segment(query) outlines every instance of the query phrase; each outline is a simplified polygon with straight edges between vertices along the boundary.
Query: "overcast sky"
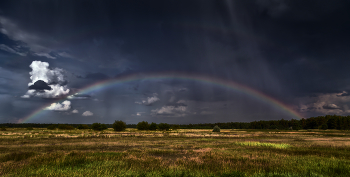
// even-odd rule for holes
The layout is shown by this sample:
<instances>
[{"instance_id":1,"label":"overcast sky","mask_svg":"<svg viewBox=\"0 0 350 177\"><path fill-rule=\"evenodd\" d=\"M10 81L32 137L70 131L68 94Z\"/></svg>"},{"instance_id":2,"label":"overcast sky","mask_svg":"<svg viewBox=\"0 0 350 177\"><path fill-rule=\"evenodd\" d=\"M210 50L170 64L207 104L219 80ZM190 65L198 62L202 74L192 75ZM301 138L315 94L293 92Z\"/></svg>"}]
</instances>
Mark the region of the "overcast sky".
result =
<instances>
[{"instance_id":1,"label":"overcast sky","mask_svg":"<svg viewBox=\"0 0 350 177\"><path fill-rule=\"evenodd\" d=\"M137 123L141 121L175 123L238 122L246 122L258 120L295 119L295 113L304 118L329 114L346 115L350 113L350 14L350 0L319 1L309 0L252 0L246 1L214 0L187 0L119 1L83 0L79 1L45 0L1 0L0 5L0 123L17 122L62 123L112 123L116 120L122 120L128 123ZM272 99L259 98L244 90L188 78L170 77L156 79L148 76L151 74L160 76L170 72L213 78L229 83L235 83ZM84 93L84 87L113 78L117 84ZM140 75L140 79L127 82L116 82L121 78ZM276 100L281 103L278 107L272 100ZM290 110L282 109L282 104Z\"/></svg>"}]
</instances>

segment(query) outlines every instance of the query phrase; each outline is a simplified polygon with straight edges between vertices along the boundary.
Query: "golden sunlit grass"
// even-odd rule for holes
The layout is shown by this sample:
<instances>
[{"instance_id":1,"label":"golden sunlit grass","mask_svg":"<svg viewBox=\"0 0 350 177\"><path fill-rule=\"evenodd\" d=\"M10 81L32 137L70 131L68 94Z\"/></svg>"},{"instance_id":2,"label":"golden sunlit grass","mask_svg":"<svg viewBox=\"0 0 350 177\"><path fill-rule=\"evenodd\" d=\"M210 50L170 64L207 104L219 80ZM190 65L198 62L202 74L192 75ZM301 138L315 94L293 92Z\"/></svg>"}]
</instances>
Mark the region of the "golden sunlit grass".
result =
<instances>
[{"instance_id":1,"label":"golden sunlit grass","mask_svg":"<svg viewBox=\"0 0 350 177\"><path fill-rule=\"evenodd\" d=\"M215 133L210 130L183 129L165 132L161 131L139 131L135 129L128 129L123 132L116 132L111 129L100 132L89 130L51 130L35 128L31 130L16 128L8 128L0 133L0 175L5 176L350 176L350 132L332 130L323 131L315 130L311 131L243 130L225 130Z\"/></svg>"},{"instance_id":2,"label":"golden sunlit grass","mask_svg":"<svg viewBox=\"0 0 350 177\"><path fill-rule=\"evenodd\" d=\"M280 144L272 143L267 143L253 142L247 141L249 142L239 142L235 143L238 145L245 146L254 146L269 147L278 148L283 149L291 147L291 145L287 144L282 144L284 143Z\"/></svg>"}]
</instances>

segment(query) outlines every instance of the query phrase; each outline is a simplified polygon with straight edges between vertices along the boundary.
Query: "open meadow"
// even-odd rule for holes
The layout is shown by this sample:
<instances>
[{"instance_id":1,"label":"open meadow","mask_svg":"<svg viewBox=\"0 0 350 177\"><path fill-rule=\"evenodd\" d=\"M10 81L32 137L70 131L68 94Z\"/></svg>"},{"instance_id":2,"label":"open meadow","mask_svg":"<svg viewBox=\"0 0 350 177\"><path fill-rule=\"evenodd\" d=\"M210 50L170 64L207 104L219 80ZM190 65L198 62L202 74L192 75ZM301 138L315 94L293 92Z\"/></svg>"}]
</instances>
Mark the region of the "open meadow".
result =
<instances>
[{"instance_id":1,"label":"open meadow","mask_svg":"<svg viewBox=\"0 0 350 177\"><path fill-rule=\"evenodd\" d=\"M350 132L337 130L301 130L297 131L277 130L235 130L225 129L215 133L208 129L182 129L170 131L140 131L136 129L128 129L122 132L115 132L112 128L103 131L83 130L49 130L42 128L36 128L29 130L22 128L7 128L7 131L0 131L0 176L7 176L150 176L346 176L350 176Z\"/></svg>"}]
</instances>

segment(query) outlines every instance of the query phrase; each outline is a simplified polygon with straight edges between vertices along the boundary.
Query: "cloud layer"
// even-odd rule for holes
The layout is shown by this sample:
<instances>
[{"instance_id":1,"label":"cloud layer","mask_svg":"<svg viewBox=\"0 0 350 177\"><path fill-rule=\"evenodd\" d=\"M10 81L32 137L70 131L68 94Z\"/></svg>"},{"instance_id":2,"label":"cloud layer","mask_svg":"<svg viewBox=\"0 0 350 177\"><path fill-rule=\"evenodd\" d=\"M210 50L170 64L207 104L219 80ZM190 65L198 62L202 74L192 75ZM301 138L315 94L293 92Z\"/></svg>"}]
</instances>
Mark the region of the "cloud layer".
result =
<instances>
[{"instance_id":1,"label":"cloud layer","mask_svg":"<svg viewBox=\"0 0 350 177\"><path fill-rule=\"evenodd\" d=\"M350 95L345 91L344 91L340 93L331 93L319 94L315 96L299 98L300 105L299 106L299 111L303 113L312 113L327 114L331 114L346 115L350 113L349 104L350 106Z\"/></svg>"},{"instance_id":2,"label":"cloud layer","mask_svg":"<svg viewBox=\"0 0 350 177\"><path fill-rule=\"evenodd\" d=\"M150 112L152 112L151 115L162 116L177 117L181 117L185 116L188 112L187 111L187 107L185 106L164 106L158 109L155 109Z\"/></svg>"}]
</instances>

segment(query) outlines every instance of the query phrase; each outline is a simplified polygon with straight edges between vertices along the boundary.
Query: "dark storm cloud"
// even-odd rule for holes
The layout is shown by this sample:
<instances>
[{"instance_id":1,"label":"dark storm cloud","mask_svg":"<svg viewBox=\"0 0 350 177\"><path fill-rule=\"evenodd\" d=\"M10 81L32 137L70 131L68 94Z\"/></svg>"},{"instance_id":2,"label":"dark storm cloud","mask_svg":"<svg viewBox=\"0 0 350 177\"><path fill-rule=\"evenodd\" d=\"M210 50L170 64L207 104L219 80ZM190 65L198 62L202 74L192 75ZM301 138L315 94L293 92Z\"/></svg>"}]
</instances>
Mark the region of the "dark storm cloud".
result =
<instances>
[{"instance_id":1,"label":"dark storm cloud","mask_svg":"<svg viewBox=\"0 0 350 177\"><path fill-rule=\"evenodd\" d=\"M33 85L31 85L27 88L31 89L38 90L40 91L41 90L52 90L52 88L45 82L41 80L36 81Z\"/></svg>"},{"instance_id":2,"label":"dark storm cloud","mask_svg":"<svg viewBox=\"0 0 350 177\"><path fill-rule=\"evenodd\" d=\"M179 89L179 92L184 92L188 90L187 88L183 88Z\"/></svg>"},{"instance_id":3,"label":"dark storm cloud","mask_svg":"<svg viewBox=\"0 0 350 177\"><path fill-rule=\"evenodd\" d=\"M114 78L118 78L121 77L126 76L137 73L137 72L131 69L131 68L127 68L114 76L116 77Z\"/></svg>"},{"instance_id":4,"label":"dark storm cloud","mask_svg":"<svg viewBox=\"0 0 350 177\"><path fill-rule=\"evenodd\" d=\"M260 22L265 24L261 31L264 36L269 38L269 44L260 47L264 54L270 60L272 65L278 73L284 73L278 76L284 77L281 82L288 87L290 91L297 95L307 95L316 92L320 93L335 92L339 92L343 90L347 87L347 79L343 77L346 73L346 67L350 62L345 59L350 56L348 52L344 52L349 45L350 36L347 34L350 27L349 11L345 10L349 7L349 1L324 1L315 3L314 1L257 1L260 8L260 13L265 14ZM295 80L295 82L288 82L291 80Z\"/></svg>"},{"instance_id":5,"label":"dark storm cloud","mask_svg":"<svg viewBox=\"0 0 350 177\"><path fill-rule=\"evenodd\" d=\"M172 106L176 107L183 106L188 106L184 103L180 103L182 102L178 103L167 103L166 106Z\"/></svg>"},{"instance_id":6,"label":"dark storm cloud","mask_svg":"<svg viewBox=\"0 0 350 177\"><path fill-rule=\"evenodd\" d=\"M110 77L102 73L90 73L85 76L86 79L99 80L104 80L109 78Z\"/></svg>"},{"instance_id":7,"label":"dark storm cloud","mask_svg":"<svg viewBox=\"0 0 350 177\"><path fill-rule=\"evenodd\" d=\"M179 72L210 76L239 83L297 107L303 105L309 108L317 106L318 113L338 113L340 109L329 109L333 104L342 108L342 114L347 113L347 92L342 92L350 89L348 71L350 53L348 49L350 45L350 10L350 2L345 0L332 1L290 0L217 1L115 1L111 0L103 1L19 1L0 1L0 76L7 79L0 79L0 92L18 96L23 95L30 82L29 66L34 60L50 63L50 69L57 68L64 70L65 81L48 83L67 87L79 93L79 89L111 77L118 79L126 76L147 73ZM144 116L152 114L158 116L195 116L194 112L200 115L199 108L204 104L214 104L213 109L202 114L219 113L212 110L222 110L221 117L229 117L229 111L222 109L222 105L237 107L242 110L242 117L254 117L249 109L256 108L256 113L262 114L264 106L247 98L247 95L225 88L195 81L165 79L147 81L143 80L120 84L108 90L94 93L101 101L98 106L92 106L81 112L90 111L106 120L117 115L128 115L140 113ZM72 95L82 107L92 104L92 99L82 100L77 98L90 98L86 95ZM179 100L189 100L193 105L176 105ZM153 93L158 93L156 103L152 103ZM128 95L128 102L124 96L121 104L118 95ZM30 87L35 87L35 83L31 83Z\"/></svg>"}]
</instances>

